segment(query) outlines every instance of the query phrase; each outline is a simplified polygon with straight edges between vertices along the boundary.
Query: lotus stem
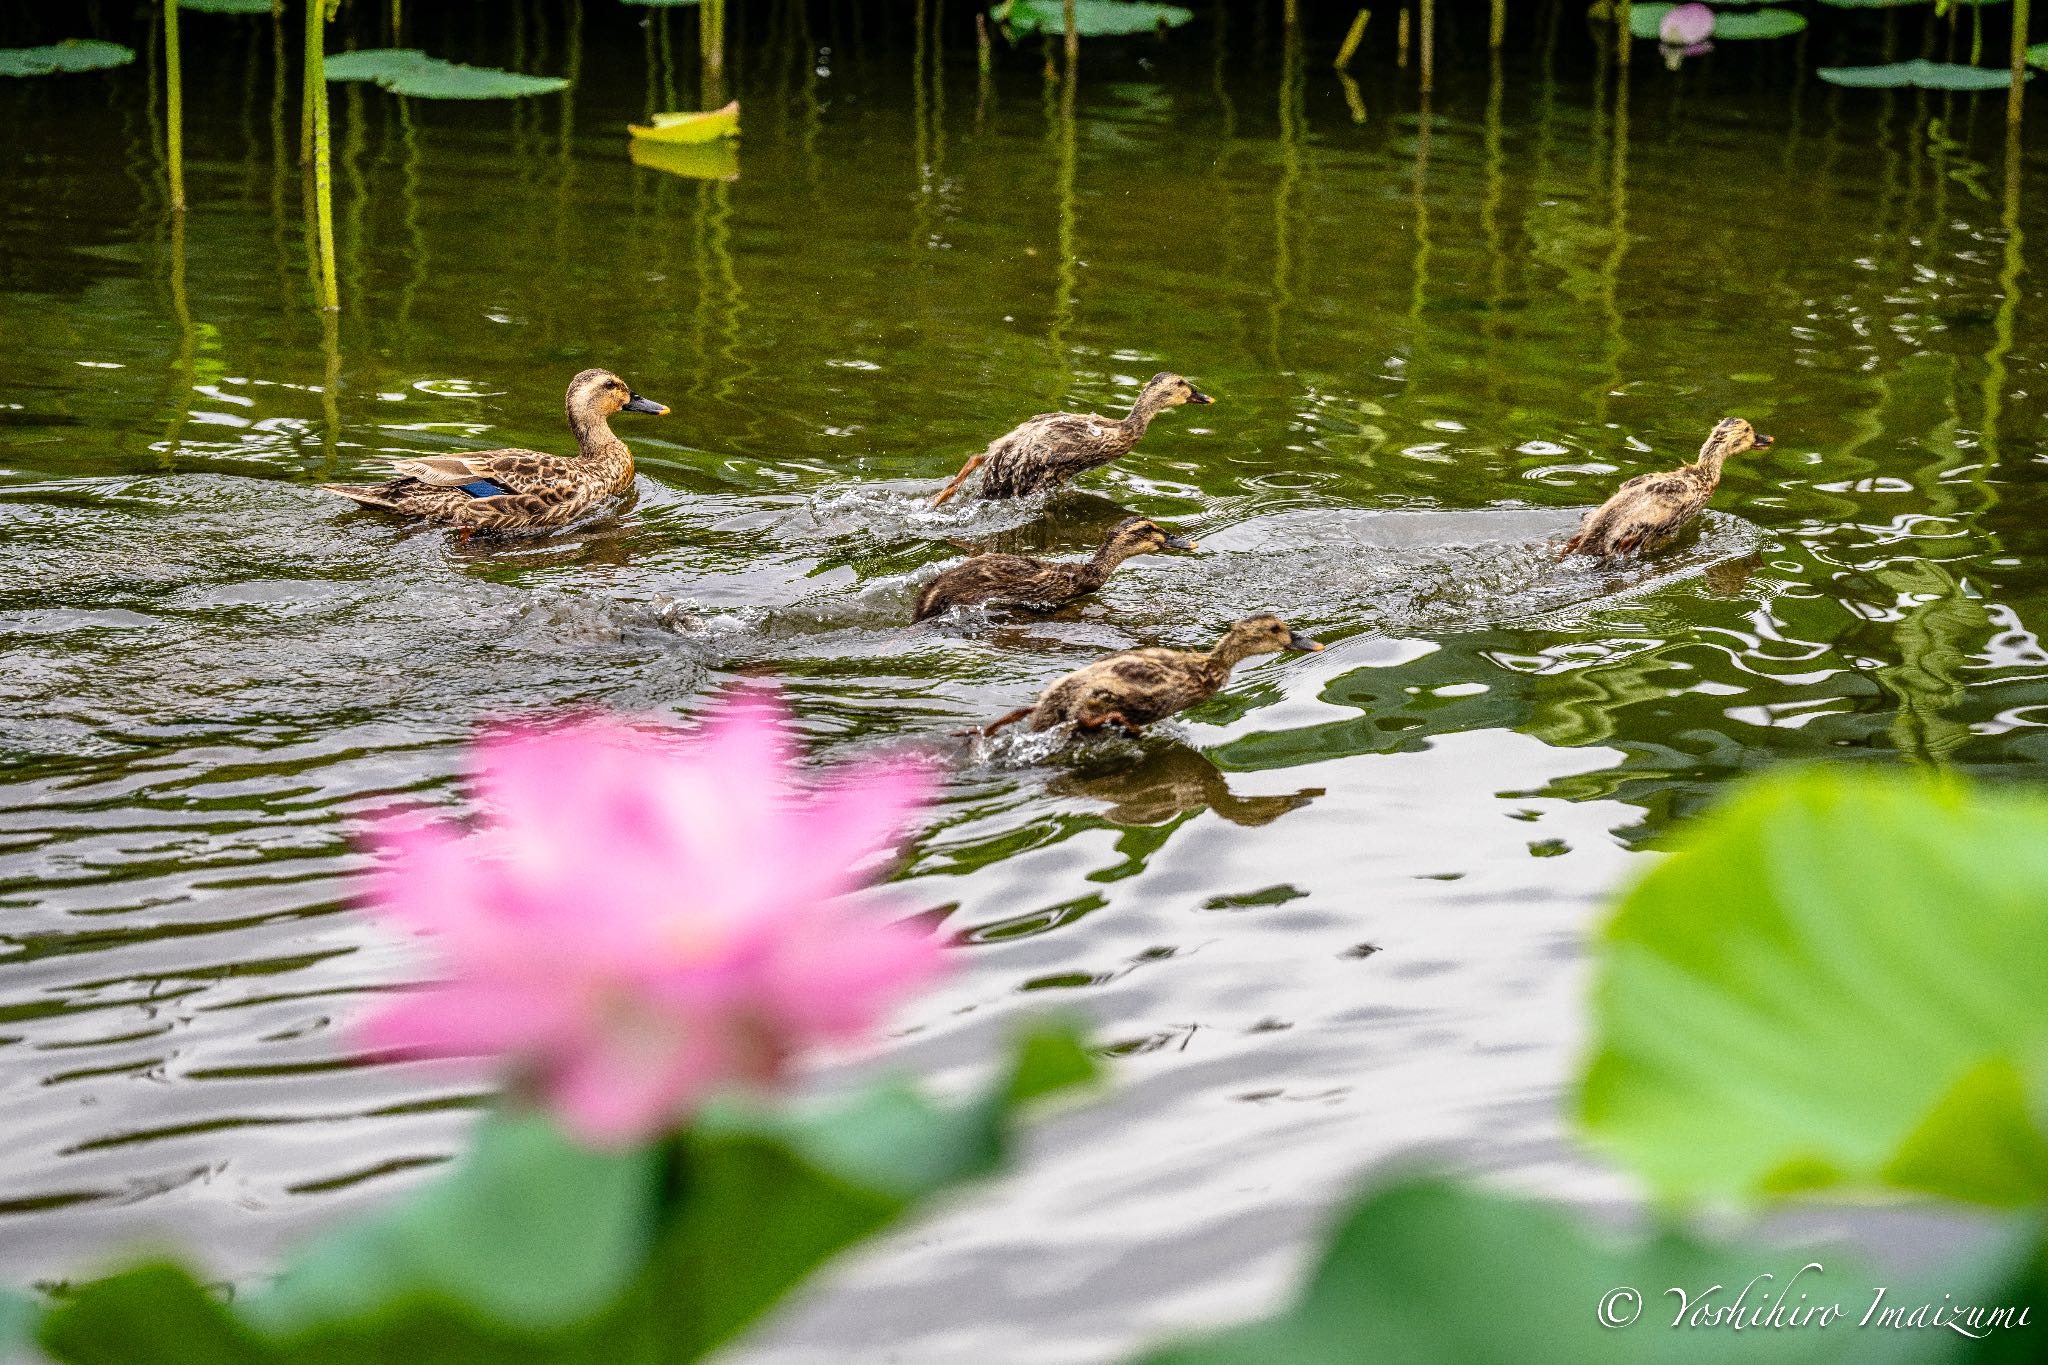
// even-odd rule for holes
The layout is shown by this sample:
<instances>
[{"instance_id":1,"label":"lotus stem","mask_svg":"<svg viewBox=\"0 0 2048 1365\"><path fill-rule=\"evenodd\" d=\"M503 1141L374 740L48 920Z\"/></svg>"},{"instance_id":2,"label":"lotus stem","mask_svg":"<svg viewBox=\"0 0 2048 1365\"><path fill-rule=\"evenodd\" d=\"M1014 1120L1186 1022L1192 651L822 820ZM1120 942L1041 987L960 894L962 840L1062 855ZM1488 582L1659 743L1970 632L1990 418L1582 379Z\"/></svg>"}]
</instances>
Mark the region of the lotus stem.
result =
<instances>
[{"instance_id":1,"label":"lotus stem","mask_svg":"<svg viewBox=\"0 0 2048 1365\"><path fill-rule=\"evenodd\" d=\"M1371 15L1369 9L1361 8L1355 17L1340 48L1334 63L1334 68L1340 72L1345 71L1360 45Z\"/></svg>"},{"instance_id":2,"label":"lotus stem","mask_svg":"<svg viewBox=\"0 0 2048 1365\"><path fill-rule=\"evenodd\" d=\"M724 0L700 0L700 55L702 66L704 108L711 109L722 103L724 51Z\"/></svg>"},{"instance_id":3,"label":"lotus stem","mask_svg":"<svg viewBox=\"0 0 2048 1365\"><path fill-rule=\"evenodd\" d=\"M986 21L986 15L978 10L975 16L977 46L978 73L985 78L992 73L992 49Z\"/></svg>"},{"instance_id":4,"label":"lotus stem","mask_svg":"<svg viewBox=\"0 0 2048 1365\"><path fill-rule=\"evenodd\" d=\"M1398 13L1397 28L1397 66L1404 71L1408 64L1411 30L1411 11L1404 5Z\"/></svg>"},{"instance_id":5,"label":"lotus stem","mask_svg":"<svg viewBox=\"0 0 2048 1365\"><path fill-rule=\"evenodd\" d=\"M1492 0L1489 34L1489 48L1498 52L1504 44L1506 22L1506 0Z\"/></svg>"},{"instance_id":6,"label":"lotus stem","mask_svg":"<svg viewBox=\"0 0 2048 1365\"><path fill-rule=\"evenodd\" d=\"M1433 90L1434 48L1434 10L1435 0L1420 0L1420 88L1424 93Z\"/></svg>"},{"instance_id":7,"label":"lotus stem","mask_svg":"<svg viewBox=\"0 0 2048 1365\"><path fill-rule=\"evenodd\" d=\"M1064 53L1069 73L1073 73L1079 54L1079 37L1075 5L1074 0L1063 0L1064 42Z\"/></svg>"},{"instance_id":8,"label":"lotus stem","mask_svg":"<svg viewBox=\"0 0 2048 1365\"><path fill-rule=\"evenodd\" d=\"M1613 10L1616 27L1616 57L1618 66L1625 68L1629 65L1633 46L1631 0L1614 0Z\"/></svg>"},{"instance_id":9,"label":"lotus stem","mask_svg":"<svg viewBox=\"0 0 2048 1365\"><path fill-rule=\"evenodd\" d=\"M2014 0L2012 18L2011 59L2011 82L2008 99L2007 122L2015 134L2022 119L2023 98L2027 74L2027 56L2030 0Z\"/></svg>"},{"instance_id":10,"label":"lotus stem","mask_svg":"<svg viewBox=\"0 0 2048 1365\"><path fill-rule=\"evenodd\" d=\"M163 0L167 104L167 168L172 211L182 213L186 206L182 167L182 91L179 34L178 0Z\"/></svg>"},{"instance_id":11,"label":"lotus stem","mask_svg":"<svg viewBox=\"0 0 2048 1365\"><path fill-rule=\"evenodd\" d=\"M319 258L321 307L329 312L339 311L332 210L332 181L327 92L324 71L324 48L325 0L308 0L305 73L313 164L316 225L316 247Z\"/></svg>"}]
</instances>

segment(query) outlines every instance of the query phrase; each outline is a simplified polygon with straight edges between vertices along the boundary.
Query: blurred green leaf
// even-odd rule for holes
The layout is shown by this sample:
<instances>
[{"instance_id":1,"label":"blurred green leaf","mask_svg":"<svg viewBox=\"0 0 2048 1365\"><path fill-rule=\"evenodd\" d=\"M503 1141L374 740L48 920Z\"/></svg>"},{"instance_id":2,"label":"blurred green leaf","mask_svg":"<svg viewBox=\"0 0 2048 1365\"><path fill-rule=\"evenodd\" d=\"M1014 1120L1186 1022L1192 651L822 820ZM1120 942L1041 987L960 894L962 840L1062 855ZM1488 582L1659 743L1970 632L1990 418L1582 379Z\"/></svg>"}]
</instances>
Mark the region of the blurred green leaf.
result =
<instances>
[{"instance_id":1,"label":"blurred green leaf","mask_svg":"<svg viewBox=\"0 0 2048 1365\"><path fill-rule=\"evenodd\" d=\"M1905 1188L1994 1206L2048 1198L2048 1144L2038 1127L2048 1046L2048 801L2029 795L1969 792L1929 779L1811 771L1764 781L1696 825L1683 847L1632 890L1605 932L1595 996L1595 1047L1582 1090L1582 1115L1593 1136L1668 1195L1755 1198L1836 1185Z\"/></svg>"},{"instance_id":2,"label":"blurred green leaf","mask_svg":"<svg viewBox=\"0 0 2048 1365\"><path fill-rule=\"evenodd\" d=\"M1845 1258L1817 1257L1776 1249L1710 1247L1670 1232L1647 1242L1621 1243L1592 1233L1559 1210L1438 1180L1408 1178L1369 1194L1342 1214L1308 1286L1293 1307L1270 1319L1143 1357L1144 1365L1523 1365L1537 1361L1646 1365L1669 1361L1813 1362L1851 1359L1858 1343L1838 1319L1833 1330L1746 1332L1673 1329L1673 1317L1691 1308L1667 1290L1678 1286L1694 1301L1726 1308L1759 1273L1772 1275L1747 1302L1780 1290L1810 1260L1823 1260L1823 1271L1806 1273L1797 1283L1817 1302L1868 1296L1871 1279Z\"/></svg>"},{"instance_id":3,"label":"blurred green leaf","mask_svg":"<svg viewBox=\"0 0 2048 1365\"><path fill-rule=\"evenodd\" d=\"M699 1359L743 1331L829 1257L895 1221L942 1190L996 1170L1007 1153L1021 1104L1093 1076L1094 1066L1074 1037L1047 1030L1020 1040L1011 1069L969 1103L941 1106L904 1085L885 1084L811 1112L722 1103L670 1142L633 1152L605 1154L577 1150L536 1118L485 1120L473 1150L442 1178L365 1223L341 1229L310 1248L272 1289L231 1310L178 1266L153 1265L89 1285L45 1315L39 1339L60 1361L115 1365L292 1365L415 1361L446 1365L660 1365Z\"/></svg>"},{"instance_id":4,"label":"blurred green leaf","mask_svg":"<svg viewBox=\"0 0 2048 1365\"><path fill-rule=\"evenodd\" d=\"M2002 68L1987 68L1915 59L1908 61L1870 67L1820 68L1817 73L1822 80L1841 86L1864 88L1899 88L1916 87L1934 90L1977 91L2008 88L2011 80L2009 70Z\"/></svg>"},{"instance_id":5,"label":"blurred green leaf","mask_svg":"<svg viewBox=\"0 0 2048 1365\"><path fill-rule=\"evenodd\" d=\"M1797 33L1807 28L1807 20L1801 15L1785 9L1765 8L1749 12L1730 12L1716 9L1713 39L1747 40L1777 38ZM1663 18L1677 5L1667 3L1645 3L1630 5L1630 30L1636 38L1658 39Z\"/></svg>"},{"instance_id":6,"label":"blurred green leaf","mask_svg":"<svg viewBox=\"0 0 2048 1365\"><path fill-rule=\"evenodd\" d=\"M179 7L185 10L229 14L270 14L272 10L272 0L178 0Z\"/></svg>"},{"instance_id":7,"label":"blurred green leaf","mask_svg":"<svg viewBox=\"0 0 2048 1365\"><path fill-rule=\"evenodd\" d=\"M275 1286L246 1304L244 1314L275 1337L378 1312L413 1297L444 1300L517 1327L538 1330L575 1323L602 1309L637 1272L654 1233L659 1160L650 1148L605 1154L578 1146L540 1117L492 1115L478 1124L468 1148L447 1175L379 1215L323 1238L287 1268Z\"/></svg>"},{"instance_id":8,"label":"blurred green leaf","mask_svg":"<svg viewBox=\"0 0 2048 1365\"><path fill-rule=\"evenodd\" d=\"M135 50L118 44L91 40L72 39L42 47L15 49L0 49L0 76L31 76L88 71L122 66L134 60Z\"/></svg>"},{"instance_id":9,"label":"blurred green leaf","mask_svg":"<svg viewBox=\"0 0 2048 1365\"><path fill-rule=\"evenodd\" d=\"M10 1360L26 1349L33 1338L33 1331L39 1310L37 1302L28 1296L0 1286L0 1361Z\"/></svg>"},{"instance_id":10,"label":"blurred green leaf","mask_svg":"<svg viewBox=\"0 0 2048 1365\"><path fill-rule=\"evenodd\" d=\"M78 1365L138 1365L142 1362L161 1362L165 1365L256 1365L277 1358L182 1266L153 1262L86 1285L44 1314L37 1341L52 1358Z\"/></svg>"},{"instance_id":11,"label":"blurred green leaf","mask_svg":"<svg viewBox=\"0 0 2048 1365\"><path fill-rule=\"evenodd\" d=\"M1155 32L1160 26L1176 27L1192 20L1192 10L1171 5L1146 3L1141 0L1074 0L1076 31L1081 37L1120 36ZM1015 35L1024 36L1039 32L1063 33L1065 28L1063 0L1009 0L1007 7L996 12Z\"/></svg>"},{"instance_id":12,"label":"blurred green leaf","mask_svg":"<svg viewBox=\"0 0 2048 1365\"><path fill-rule=\"evenodd\" d=\"M563 78L533 76L447 62L415 49L362 49L328 55L325 64L326 77L329 82L368 80L393 93L413 97L439 99L485 99L514 98L557 92L568 86Z\"/></svg>"},{"instance_id":13,"label":"blurred green leaf","mask_svg":"<svg viewBox=\"0 0 2048 1365\"><path fill-rule=\"evenodd\" d=\"M2031 66L2037 69L2048 69L2048 43L2040 43L2028 46L2026 50L2026 62Z\"/></svg>"}]
</instances>

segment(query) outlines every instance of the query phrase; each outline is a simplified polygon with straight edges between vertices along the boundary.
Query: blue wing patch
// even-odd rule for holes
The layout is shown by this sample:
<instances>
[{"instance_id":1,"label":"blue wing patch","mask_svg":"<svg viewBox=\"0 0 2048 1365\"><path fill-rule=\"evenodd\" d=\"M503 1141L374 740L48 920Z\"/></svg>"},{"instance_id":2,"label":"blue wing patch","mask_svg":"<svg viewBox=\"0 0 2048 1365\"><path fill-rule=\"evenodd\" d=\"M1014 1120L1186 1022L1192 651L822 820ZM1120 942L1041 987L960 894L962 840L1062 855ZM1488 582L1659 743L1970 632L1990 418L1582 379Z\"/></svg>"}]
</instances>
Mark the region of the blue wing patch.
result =
<instances>
[{"instance_id":1,"label":"blue wing patch","mask_svg":"<svg viewBox=\"0 0 2048 1365\"><path fill-rule=\"evenodd\" d=\"M461 490L476 498L483 498L507 494L514 491L491 479L483 478L460 486Z\"/></svg>"}]
</instances>

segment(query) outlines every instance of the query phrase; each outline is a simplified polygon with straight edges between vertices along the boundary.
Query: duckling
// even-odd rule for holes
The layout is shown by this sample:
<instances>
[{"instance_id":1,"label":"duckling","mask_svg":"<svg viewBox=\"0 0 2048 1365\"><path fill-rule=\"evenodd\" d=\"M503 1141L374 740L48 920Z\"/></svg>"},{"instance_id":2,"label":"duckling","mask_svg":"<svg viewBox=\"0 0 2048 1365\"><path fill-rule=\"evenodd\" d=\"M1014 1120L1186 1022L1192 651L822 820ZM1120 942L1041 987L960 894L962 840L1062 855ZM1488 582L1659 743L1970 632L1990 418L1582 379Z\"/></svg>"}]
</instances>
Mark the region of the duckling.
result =
<instances>
[{"instance_id":1,"label":"duckling","mask_svg":"<svg viewBox=\"0 0 2048 1365\"><path fill-rule=\"evenodd\" d=\"M1056 486L1081 473L1113 461L1128 453L1145 433L1152 419L1169 407L1187 404L1211 404L1214 400L1177 373L1161 372L1148 381L1127 417L1120 420L1089 414L1057 413L1036 415L990 444L984 452L969 459L956 476L932 501L932 507L945 503L976 470L986 466L978 496L990 499L1018 497Z\"/></svg>"},{"instance_id":2,"label":"duckling","mask_svg":"<svg viewBox=\"0 0 2048 1365\"><path fill-rule=\"evenodd\" d=\"M912 623L921 622L956 607L985 603L1051 610L1100 588L1114 569L1129 557L1166 550L1194 551L1198 545L1142 517L1129 517L1115 526L1089 561L1059 562L1012 554L980 554L948 569L928 583L917 599Z\"/></svg>"},{"instance_id":3,"label":"duckling","mask_svg":"<svg viewBox=\"0 0 2048 1365\"><path fill-rule=\"evenodd\" d=\"M575 376L565 394L568 424L579 445L579 457L572 459L516 448L453 455L382 457L397 470L397 476L379 484L364 486L326 484L319 487L365 505L462 527L465 532L555 527L570 522L596 504L626 490L635 473L628 447L610 430L607 418L621 411L666 415L668 407L635 394L615 373L590 368Z\"/></svg>"},{"instance_id":4,"label":"duckling","mask_svg":"<svg viewBox=\"0 0 2048 1365\"><path fill-rule=\"evenodd\" d=\"M1705 506L1720 481L1722 463L1730 456L1771 446L1774 438L1757 433L1747 420L1729 417L1718 423L1701 449L1699 461L1669 472L1640 475L1625 482L1603 505L1586 514L1577 533L1566 544L1559 559L1576 553L1611 559L1634 554L1650 554L1670 544L1686 524Z\"/></svg>"},{"instance_id":5,"label":"duckling","mask_svg":"<svg viewBox=\"0 0 2048 1365\"><path fill-rule=\"evenodd\" d=\"M1237 663L1252 656L1286 650L1320 652L1322 644L1295 631L1274 614L1261 614L1237 621L1209 652L1143 648L1116 653L1057 679L1043 690L1035 706L1018 709L984 728L985 735L1028 717L1035 732L1069 721L1081 732L1096 732L1110 725L1134 735L1150 724L1211 697L1223 687Z\"/></svg>"}]
</instances>

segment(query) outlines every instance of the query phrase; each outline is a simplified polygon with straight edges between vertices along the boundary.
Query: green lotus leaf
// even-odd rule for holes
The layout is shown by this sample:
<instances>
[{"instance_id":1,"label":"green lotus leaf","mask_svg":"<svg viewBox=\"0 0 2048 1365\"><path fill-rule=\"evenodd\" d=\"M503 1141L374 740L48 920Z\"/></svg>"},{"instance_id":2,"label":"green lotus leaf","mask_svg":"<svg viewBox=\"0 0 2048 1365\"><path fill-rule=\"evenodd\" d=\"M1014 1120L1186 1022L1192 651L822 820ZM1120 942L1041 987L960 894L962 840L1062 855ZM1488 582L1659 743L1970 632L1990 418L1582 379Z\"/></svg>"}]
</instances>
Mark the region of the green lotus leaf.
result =
<instances>
[{"instance_id":1,"label":"green lotus leaf","mask_svg":"<svg viewBox=\"0 0 2048 1365\"><path fill-rule=\"evenodd\" d=\"M1933 780L1813 771L1766 780L1697 824L1683 846L1630 892L1602 937L1595 997L1595 1041L1580 1100L1590 1135L1666 1194L1685 1200L1768 1199L1825 1187L1907 1190L2002 1207L2048 1199L2048 1140L2035 1116L2048 1109L2048 798L1975 792Z\"/></svg>"},{"instance_id":2,"label":"green lotus leaf","mask_svg":"<svg viewBox=\"0 0 2048 1365\"><path fill-rule=\"evenodd\" d=\"M2012 80L2008 69L1978 67L1962 64L1929 62L1922 58L1908 61L1868 67L1820 68L1817 73L1822 80L1839 86L1882 89L1914 87L1933 90L1978 91L2008 88Z\"/></svg>"},{"instance_id":3,"label":"green lotus leaf","mask_svg":"<svg viewBox=\"0 0 2048 1365\"><path fill-rule=\"evenodd\" d=\"M270 14L273 8L271 0L178 0L180 9L202 12L245 15L256 14Z\"/></svg>"},{"instance_id":4,"label":"green lotus leaf","mask_svg":"<svg viewBox=\"0 0 2048 1365\"><path fill-rule=\"evenodd\" d=\"M1082 37L1117 36L1151 33L1162 27L1178 27L1193 19L1193 11L1173 5L1145 3L1140 0L1074 0L1076 31ZM1010 0L1006 8L997 12L1013 33L1020 36L1041 32L1064 33L1065 22L1062 0Z\"/></svg>"},{"instance_id":5,"label":"green lotus leaf","mask_svg":"<svg viewBox=\"0 0 2048 1365\"><path fill-rule=\"evenodd\" d=\"M567 87L566 79L534 76L447 62L414 49L365 49L332 54L326 58L326 76L330 82L368 80L395 94L432 99L486 99L513 98L557 92Z\"/></svg>"},{"instance_id":6,"label":"green lotus leaf","mask_svg":"<svg viewBox=\"0 0 2048 1365\"><path fill-rule=\"evenodd\" d=\"M0 76L31 76L88 71L122 66L134 60L135 50L122 45L103 41L71 39L43 47L16 49L0 49Z\"/></svg>"},{"instance_id":7,"label":"green lotus leaf","mask_svg":"<svg viewBox=\"0 0 2048 1365\"><path fill-rule=\"evenodd\" d=\"M1805 17L1785 9L1765 8L1750 12L1730 12L1717 10L1712 39L1745 40L1778 38L1797 33L1808 27ZM1631 4L1630 11L1630 32L1637 38L1657 39L1664 16L1677 6L1669 3Z\"/></svg>"}]
</instances>

